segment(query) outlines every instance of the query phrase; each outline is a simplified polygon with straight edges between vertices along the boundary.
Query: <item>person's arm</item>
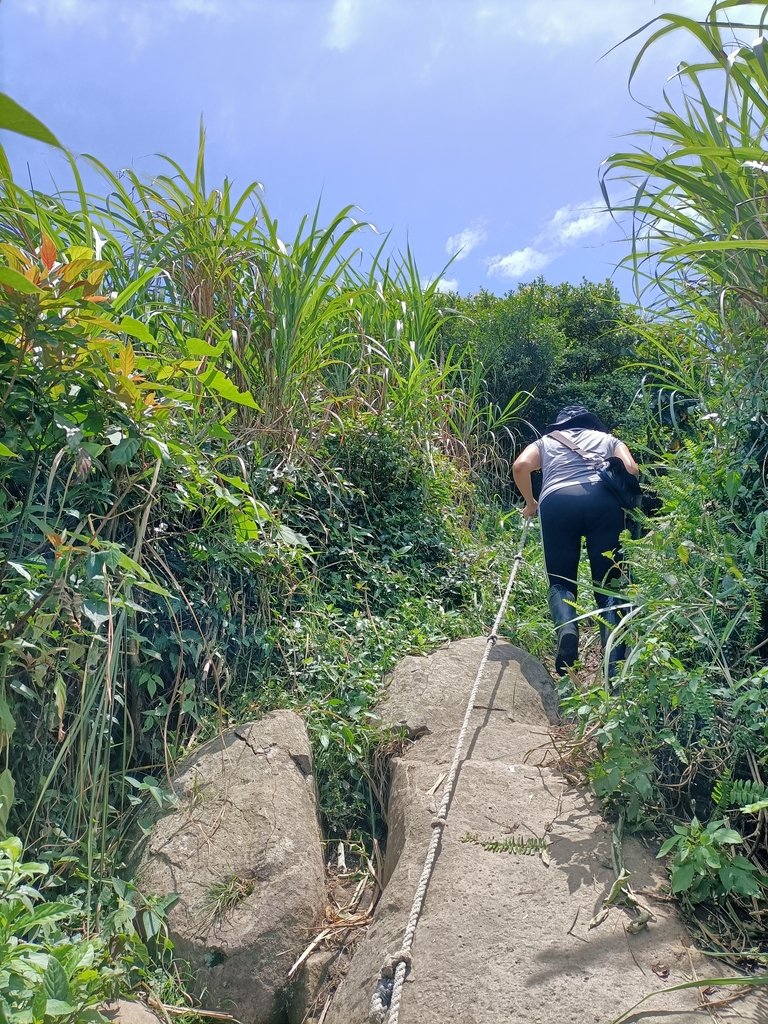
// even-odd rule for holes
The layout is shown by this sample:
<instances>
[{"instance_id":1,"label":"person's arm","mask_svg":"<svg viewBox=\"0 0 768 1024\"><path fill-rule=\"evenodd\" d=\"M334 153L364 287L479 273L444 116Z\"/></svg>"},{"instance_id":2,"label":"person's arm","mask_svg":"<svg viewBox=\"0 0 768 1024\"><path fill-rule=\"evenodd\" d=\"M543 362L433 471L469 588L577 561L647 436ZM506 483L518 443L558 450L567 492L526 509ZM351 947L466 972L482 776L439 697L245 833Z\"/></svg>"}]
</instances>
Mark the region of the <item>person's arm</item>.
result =
<instances>
[{"instance_id":1,"label":"person's arm","mask_svg":"<svg viewBox=\"0 0 768 1024\"><path fill-rule=\"evenodd\" d=\"M614 450L614 455L621 460L628 472L639 478L639 468L629 450L627 446L622 442L618 442Z\"/></svg>"},{"instance_id":2,"label":"person's arm","mask_svg":"<svg viewBox=\"0 0 768 1024\"><path fill-rule=\"evenodd\" d=\"M533 471L541 469L541 459L539 450L536 444L529 444L513 463L513 478L526 503L522 513L525 518L531 518L536 516L538 511L538 505L533 496L533 489L531 475Z\"/></svg>"}]
</instances>

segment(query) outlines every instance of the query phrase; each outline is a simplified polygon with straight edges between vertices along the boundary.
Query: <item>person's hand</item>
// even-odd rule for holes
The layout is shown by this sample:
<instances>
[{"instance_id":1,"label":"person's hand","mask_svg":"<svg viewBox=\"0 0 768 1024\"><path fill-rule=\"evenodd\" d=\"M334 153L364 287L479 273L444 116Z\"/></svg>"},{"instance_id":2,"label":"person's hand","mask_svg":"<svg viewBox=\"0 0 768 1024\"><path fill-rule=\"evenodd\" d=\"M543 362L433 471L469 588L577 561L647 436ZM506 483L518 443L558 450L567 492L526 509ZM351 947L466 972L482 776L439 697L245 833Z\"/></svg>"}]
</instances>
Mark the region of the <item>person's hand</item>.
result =
<instances>
[{"instance_id":1,"label":"person's hand","mask_svg":"<svg viewBox=\"0 0 768 1024\"><path fill-rule=\"evenodd\" d=\"M526 504L522 511L523 518L530 519L536 517L538 514L538 503L535 501Z\"/></svg>"}]
</instances>

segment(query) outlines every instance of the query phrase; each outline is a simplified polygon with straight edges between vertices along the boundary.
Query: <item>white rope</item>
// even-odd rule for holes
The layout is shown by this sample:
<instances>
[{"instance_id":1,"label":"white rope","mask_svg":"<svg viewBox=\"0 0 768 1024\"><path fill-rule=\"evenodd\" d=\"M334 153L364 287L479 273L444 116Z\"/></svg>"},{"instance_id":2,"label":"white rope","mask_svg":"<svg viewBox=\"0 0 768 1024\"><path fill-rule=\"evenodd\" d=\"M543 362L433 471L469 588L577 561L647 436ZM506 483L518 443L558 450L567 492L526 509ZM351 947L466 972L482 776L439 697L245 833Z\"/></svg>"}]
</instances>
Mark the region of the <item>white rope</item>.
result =
<instances>
[{"instance_id":1,"label":"white rope","mask_svg":"<svg viewBox=\"0 0 768 1024\"><path fill-rule=\"evenodd\" d=\"M523 555L523 551L530 519L525 519L523 526L519 548L514 560L508 583L495 620L486 641L486 645L469 698L450 769L445 783L440 807L431 822L432 830L431 839L405 931L401 949L389 957L383 968L372 1000L369 1021L373 1024L382 1024L387 1018L389 1024L398 1024L403 985L411 960L411 947L433 869L442 832L445 827L471 716L476 700L483 673L491 651L497 640L498 633ZM389 1004L389 1017L385 1016Z\"/></svg>"}]
</instances>

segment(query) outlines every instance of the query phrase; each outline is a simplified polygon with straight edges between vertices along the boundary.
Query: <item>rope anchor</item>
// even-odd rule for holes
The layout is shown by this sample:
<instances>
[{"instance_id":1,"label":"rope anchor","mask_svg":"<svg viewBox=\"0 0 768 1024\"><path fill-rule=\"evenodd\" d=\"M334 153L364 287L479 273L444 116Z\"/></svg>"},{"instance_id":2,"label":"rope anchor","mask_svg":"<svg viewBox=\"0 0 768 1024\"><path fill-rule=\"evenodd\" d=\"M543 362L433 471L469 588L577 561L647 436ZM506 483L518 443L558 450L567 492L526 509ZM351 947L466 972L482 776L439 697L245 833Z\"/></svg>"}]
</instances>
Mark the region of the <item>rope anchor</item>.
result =
<instances>
[{"instance_id":1,"label":"rope anchor","mask_svg":"<svg viewBox=\"0 0 768 1024\"><path fill-rule=\"evenodd\" d=\"M411 948L436 858L439 844L446 824L471 715L475 704L480 684L491 650L497 643L498 633L521 562L530 520L526 519L523 526L519 548L514 558L511 573L493 625L486 641L486 646L474 681L457 741L452 762L446 780L440 807L431 822L431 839L405 931L401 950L388 956L381 970L371 1002L369 1017L370 1024L399 1024L399 1015L403 984L412 964Z\"/></svg>"}]
</instances>

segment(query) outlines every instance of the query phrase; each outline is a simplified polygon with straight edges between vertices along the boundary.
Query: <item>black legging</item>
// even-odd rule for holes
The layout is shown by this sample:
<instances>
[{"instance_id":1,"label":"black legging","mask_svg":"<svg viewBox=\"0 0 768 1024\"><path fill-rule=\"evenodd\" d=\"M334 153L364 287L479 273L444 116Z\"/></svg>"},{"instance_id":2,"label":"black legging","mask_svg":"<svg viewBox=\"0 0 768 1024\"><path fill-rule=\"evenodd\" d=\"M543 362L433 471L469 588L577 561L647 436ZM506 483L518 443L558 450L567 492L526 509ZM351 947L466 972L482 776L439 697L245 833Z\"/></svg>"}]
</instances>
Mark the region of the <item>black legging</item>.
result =
<instances>
[{"instance_id":1,"label":"black legging","mask_svg":"<svg viewBox=\"0 0 768 1024\"><path fill-rule=\"evenodd\" d=\"M577 582L582 537L585 537L593 584L597 587L602 587L621 575L619 536L625 525L624 511L615 498L601 482L572 484L559 489L546 496L539 508L545 561L550 586L558 584L565 586L575 597L577 592Z\"/></svg>"}]
</instances>

